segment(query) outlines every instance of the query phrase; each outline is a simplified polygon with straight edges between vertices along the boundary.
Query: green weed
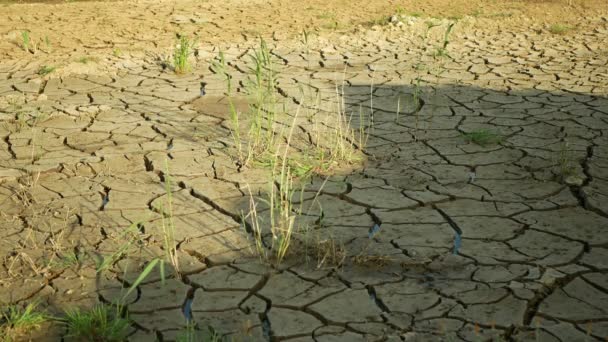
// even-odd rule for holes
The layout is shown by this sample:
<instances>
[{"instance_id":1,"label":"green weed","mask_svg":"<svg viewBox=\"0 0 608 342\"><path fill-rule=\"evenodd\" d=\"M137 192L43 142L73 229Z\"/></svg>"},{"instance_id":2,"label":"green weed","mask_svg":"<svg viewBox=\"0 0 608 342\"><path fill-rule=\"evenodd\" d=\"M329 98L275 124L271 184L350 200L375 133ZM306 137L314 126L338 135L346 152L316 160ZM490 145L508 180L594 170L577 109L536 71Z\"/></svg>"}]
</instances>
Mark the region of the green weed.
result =
<instances>
[{"instance_id":1,"label":"green weed","mask_svg":"<svg viewBox=\"0 0 608 342\"><path fill-rule=\"evenodd\" d=\"M251 66L249 68L249 76L246 82L245 89L252 102L249 107L249 112L250 122L248 132L248 138L245 146L246 151L242 153L241 158L244 166L255 156L263 156L267 153L272 153L276 137L274 124L278 109L276 83L277 74L275 70L270 51L265 41L261 38L259 48L254 50L250 55ZM232 120L233 122L233 129L240 129L238 121L238 113L231 107Z\"/></svg>"},{"instance_id":2,"label":"green weed","mask_svg":"<svg viewBox=\"0 0 608 342\"><path fill-rule=\"evenodd\" d=\"M310 51L310 44L311 32L306 29L305 28L302 32L302 36L301 41L304 46L306 51L306 55L309 55Z\"/></svg>"},{"instance_id":3,"label":"green weed","mask_svg":"<svg viewBox=\"0 0 608 342\"><path fill-rule=\"evenodd\" d=\"M44 76L49 74L53 72L56 68L57 67L44 65L37 71L38 75Z\"/></svg>"},{"instance_id":4,"label":"green weed","mask_svg":"<svg viewBox=\"0 0 608 342\"><path fill-rule=\"evenodd\" d=\"M124 241L112 254L100 256L102 257L97 260L96 271L99 273L107 270L112 267L115 263L124 257L127 256L133 252L133 247L138 248L139 244L141 241L139 237L138 222L135 222L128 227L122 232L118 238L119 241Z\"/></svg>"},{"instance_id":5,"label":"green weed","mask_svg":"<svg viewBox=\"0 0 608 342\"><path fill-rule=\"evenodd\" d=\"M248 215L242 218L249 219L254 237L256 249L261 257L265 260L272 260L279 266L286 255L290 245L292 236L296 227L296 213L301 213L301 210L296 210L293 205L292 200L294 196L294 180L289 166L287 160L287 155L290 143L293 133L293 125L292 125L286 146L282 155L277 151L272 162L272 172L269 184L268 199L259 198L258 202L251 192L249 192L250 206ZM266 222L258 214L259 201L269 208L269 220L267 223L270 229L271 239L270 243L266 243L264 238ZM279 185L275 184L276 179Z\"/></svg>"},{"instance_id":6,"label":"green weed","mask_svg":"<svg viewBox=\"0 0 608 342\"><path fill-rule=\"evenodd\" d=\"M52 47L49 37L47 36L49 35L45 36L44 41L47 51L50 52L52 48Z\"/></svg>"},{"instance_id":7,"label":"green weed","mask_svg":"<svg viewBox=\"0 0 608 342\"><path fill-rule=\"evenodd\" d=\"M179 44L175 48L173 55L173 67L175 72L179 74L183 74L188 72L191 68L188 60L194 49L195 43L188 38L187 36L181 35L179 39Z\"/></svg>"},{"instance_id":8,"label":"green weed","mask_svg":"<svg viewBox=\"0 0 608 342\"><path fill-rule=\"evenodd\" d=\"M27 52L31 52L30 51L31 40L29 31L22 31L21 38L22 36L22 45L23 49Z\"/></svg>"},{"instance_id":9,"label":"green weed","mask_svg":"<svg viewBox=\"0 0 608 342\"><path fill-rule=\"evenodd\" d=\"M169 171L168 161L165 159L165 173L163 174L165 185L165 189L167 196L167 207L161 206L161 217L163 236L164 251L169 262L173 267L176 274L180 273L179 263L177 253L177 245L175 239L175 227L173 219L172 191L171 178Z\"/></svg>"},{"instance_id":10,"label":"green weed","mask_svg":"<svg viewBox=\"0 0 608 342\"><path fill-rule=\"evenodd\" d=\"M480 130L476 130L468 133L464 133L463 136L467 142L471 142L480 146L484 147L489 145L498 144L503 141L503 137L494 131L482 129Z\"/></svg>"},{"instance_id":11,"label":"green weed","mask_svg":"<svg viewBox=\"0 0 608 342\"><path fill-rule=\"evenodd\" d=\"M568 141L564 141L560 146L557 157L558 175L562 180L566 179L569 176L575 174L576 166Z\"/></svg>"},{"instance_id":12,"label":"green weed","mask_svg":"<svg viewBox=\"0 0 608 342\"><path fill-rule=\"evenodd\" d=\"M99 58L98 57L88 56L85 56L81 57L77 60L78 62L83 64L94 63L99 62Z\"/></svg>"},{"instance_id":13,"label":"green weed","mask_svg":"<svg viewBox=\"0 0 608 342\"><path fill-rule=\"evenodd\" d=\"M449 23L444 34L443 41L441 45L437 47L435 53L434 52L434 57L449 57L449 52L448 54L447 48L449 44L449 37L451 33L456 22L452 22L450 23Z\"/></svg>"},{"instance_id":14,"label":"green weed","mask_svg":"<svg viewBox=\"0 0 608 342\"><path fill-rule=\"evenodd\" d=\"M0 341L7 342L18 341L19 338L31 331L39 329L42 323L46 322L50 318L46 315L36 311L37 303L31 303L23 308L16 306L9 306L2 314L2 319L3 323L0 326Z\"/></svg>"},{"instance_id":15,"label":"green weed","mask_svg":"<svg viewBox=\"0 0 608 342\"><path fill-rule=\"evenodd\" d=\"M224 77L225 81L227 85L227 95L230 96L232 92L232 77L228 69L228 65L227 65L224 53L220 51L217 59L213 61L211 67L211 71Z\"/></svg>"},{"instance_id":16,"label":"green weed","mask_svg":"<svg viewBox=\"0 0 608 342\"><path fill-rule=\"evenodd\" d=\"M77 341L121 342L126 340L130 324L129 320L123 316L122 307L99 304L89 310L73 309L66 311L65 323L67 327L67 337L71 338Z\"/></svg>"},{"instance_id":17,"label":"green weed","mask_svg":"<svg viewBox=\"0 0 608 342\"><path fill-rule=\"evenodd\" d=\"M568 25L562 24L551 24L553 25L549 26L548 31L553 34L560 35L566 34L568 32L574 29L573 28L573 27Z\"/></svg>"}]
</instances>

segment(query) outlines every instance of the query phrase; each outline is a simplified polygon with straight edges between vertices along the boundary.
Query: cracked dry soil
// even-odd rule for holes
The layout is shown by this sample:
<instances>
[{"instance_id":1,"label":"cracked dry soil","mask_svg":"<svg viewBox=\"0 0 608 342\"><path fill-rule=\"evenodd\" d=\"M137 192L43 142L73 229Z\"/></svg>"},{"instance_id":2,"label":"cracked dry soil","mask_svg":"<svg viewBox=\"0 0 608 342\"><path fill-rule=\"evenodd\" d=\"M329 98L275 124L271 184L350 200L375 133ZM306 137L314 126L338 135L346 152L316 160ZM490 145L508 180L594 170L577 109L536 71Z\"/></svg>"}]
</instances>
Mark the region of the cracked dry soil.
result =
<instances>
[{"instance_id":1,"label":"cracked dry soil","mask_svg":"<svg viewBox=\"0 0 608 342\"><path fill-rule=\"evenodd\" d=\"M571 9L577 28L564 35L551 34L536 14L543 12L566 18L564 4L509 2L486 7L487 14L515 8L513 16L464 17L456 24L445 56L432 56L450 20L436 19L439 26L428 31L425 19L414 17L405 25L359 26L372 15L390 12L397 5L304 2L293 9L279 1L245 2L130 1L0 5L10 18L0 23L0 137L0 303L7 305L40 301L42 309L60 316L65 309L124 299L132 324L129 341L174 341L185 324L184 307L198 327L211 326L222 334L250 341L605 341L608 337L608 16L604 4ZM241 212L248 209L248 188L262 193L268 186L268 169L242 166L235 162L223 76L213 73L209 65L221 49L226 56L237 94L242 94L257 34L265 35L278 72L277 91L292 114L306 93L319 100L316 111L330 115L337 101L343 103L347 112L361 112L374 123L363 127L368 137L362 162L333 170L318 198L325 216L315 231L340 243L350 257L365 253L368 263L349 258L339 268L325 267L291 254L278 269L258 259L250 236L242 229ZM153 272L127 299L122 296L151 258L163 255L163 216L170 191L180 274L169 268L165 283ZM200 36L191 73L177 76L157 61L170 51L177 31ZM31 55L18 47L19 34L24 28L40 39L47 29L54 45ZM29 339L59 341L66 335L62 325L47 323ZM465 134L482 130L496 132L502 139L483 146L467 140ZM322 29L328 10L349 27ZM297 135L314 135L315 123L299 118ZM420 106L409 112L400 107L400 100L418 94ZM317 192L325 175L311 179L305 201ZM304 25L321 26L305 43L299 35ZM442 1L421 7L430 15L450 5ZM460 250L453 254L454 231L463 231ZM468 9L480 2L458 0L452 8ZM42 77L38 72L43 65L56 65L58 70ZM267 24L258 20L273 13L280 19ZM370 239L367 231L377 223L382 230ZM96 57L86 64L74 60L83 55ZM240 96L237 106L247 109L247 97ZM113 257L101 272L97 261ZM60 24L74 17L73 25ZM105 15L111 6L117 14Z\"/></svg>"}]
</instances>

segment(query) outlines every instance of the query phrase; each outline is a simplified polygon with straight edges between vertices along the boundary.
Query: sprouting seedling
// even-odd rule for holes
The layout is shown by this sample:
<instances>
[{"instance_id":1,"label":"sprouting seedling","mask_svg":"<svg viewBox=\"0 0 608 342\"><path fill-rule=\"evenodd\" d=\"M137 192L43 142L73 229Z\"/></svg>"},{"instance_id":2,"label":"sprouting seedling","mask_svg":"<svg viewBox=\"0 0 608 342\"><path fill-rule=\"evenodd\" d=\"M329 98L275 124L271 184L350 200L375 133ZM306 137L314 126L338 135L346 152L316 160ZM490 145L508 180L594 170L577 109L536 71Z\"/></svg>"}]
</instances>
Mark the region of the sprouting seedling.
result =
<instances>
[{"instance_id":1,"label":"sprouting seedling","mask_svg":"<svg viewBox=\"0 0 608 342\"><path fill-rule=\"evenodd\" d=\"M232 78L230 73L228 72L228 68L225 57L224 53L220 50L219 54L218 55L218 60L213 62L211 66L211 71L215 73L219 74L225 78L227 86L228 95L232 94L231 93L232 87L231 82Z\"/></svg>"},{"instance_id":2,"label":"sprouting seedling","mask_svg":"<svg viewBox=\"0 0 608 342\"><path fill-rule=\"evenodd\" d=\"M426 39L430 30L435 27L440 26L440 23L438 23L430 20L425 22L426 26L427 26L423 36L423 39Z\"/></svg>"},{"instance_id":3,"label":"sprouting seedling","mask_svg":"<svg viewBox=\"0 0 608 342\"><path fill-rule=\"evenodd\" d=\"M194 50L195 43L191 41L187 36L181 35L179 38L179 45L175 48L173 56L173 64L175 72L179 74L185 73L190 70L190 66L188 62L188 58L192 53L193 48Z\"/></svg>"},{"instance_id":4,"label":"sprouting seedling","mask_svg":"<svg viewBox=\"0 0 608 342\"><path fill-rule=\"evenodd\" d=\"M441 46L437 47L435 54L435 57L449 57L449 55L447 51L447 46L448 46L450 42L449 40L449 36L456 22L451 22L448 26L444 34L443 42Z\"/></svg>"},{"instance_id":5,"label":"sprouting seedling","mask_svg":"<svg viewBox=\"0 0 608 342\"><path fill-rule=\"evenodd\" d=\"M309 36L310 34L308 30L304 29L302 34L303 36L303 42L306 48L306 52L308 55L309 51Z\"/></svg>"},{"instance_id":6,"label":"sprouting seedling","mask_svg":"<svg viewBox=\"0 0 608 342\"><path fill-rule=\"evenodd\" d=\"M444 35L443 45L442 48L445 49L446 49L449 43L449 36L456 22L451 22L448 26Z\"/></svg>"},{"instance_id":7,"label":"sprouting seedling","mask_svg":"<svg viewBox=\"0 0 608 342\"><path fill-rule=\"evenodd\" d=\"M44 39L45 45L48 51L52 50L51 49L51 43L49 38L47 34Z\"/></svg>"},{"instance_id":8,"label":"sprouting seedling","mask_svg":"<svg viewBox=\"0 0 608 342\"><path fill-rule=\"evenodd\" d=\"M22 43L23 47L26 52L29 52L30 50L31 41L29 31L22 31Z\"/></svg>"},{"instance_id":9,"label":"sprouting seedling","mask_svg":"<svg viewBox=\"0 0 608 342\"><path fill-rule=\"evenodd\" d=\"M56 68L53 66L44 65L38 70L38 74L42 76L48 75L49 74L55 70Z\"/></svg>"}]
</instances>

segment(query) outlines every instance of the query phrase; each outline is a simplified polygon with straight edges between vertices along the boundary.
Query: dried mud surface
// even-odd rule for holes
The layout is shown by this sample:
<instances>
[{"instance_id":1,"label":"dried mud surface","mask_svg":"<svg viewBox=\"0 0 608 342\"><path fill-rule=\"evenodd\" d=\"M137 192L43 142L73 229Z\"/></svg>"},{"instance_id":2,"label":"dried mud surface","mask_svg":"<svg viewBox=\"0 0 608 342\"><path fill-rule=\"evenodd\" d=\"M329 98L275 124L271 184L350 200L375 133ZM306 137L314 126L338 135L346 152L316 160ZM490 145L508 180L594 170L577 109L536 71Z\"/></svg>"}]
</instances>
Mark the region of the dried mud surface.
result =
<instances>
[{"instance_id":1,"label":"dried mud surface","mask_svg":"<svg viewBox=\"0 0 608 342\"><path fill-rule=\"evenodd\" d=\"M425 18L410 17L404 25L357 26L390 11L399 3L353 5L353 1L288 3L279 1L174 2L140 1L49 4L13 4L0 7L8 17L0 23L0 174L0 303L12 304L40 300L47 311L58 314L69 307L85 307L118 300L150 259L163 254L163 225L170 191L181 275L172 270L164 285L155 273L125 300L133 323L131 341L174 341L185 324L184 307L200 327L211 325L221 333L255 341L472 341L498 339L513 341L604 341L608 336L608 23L605 6L589 4L569 10L557 2L487 4L486 13L502 13L510 7L515 14L498 18L490 16L464 17L456 25L444 58L431 56L450 20L436 19L441 25L424 38ZM235 164L223 78L209 70L210 63L220 49L226 54L237 93L241 93L252 51L258 44L257 35L265 36L279 72L277 89L293 114L305 93L321 100L320 112L330 115L335 102L344 102L347 111L374 115L362 163L334 170L318 197L325 214L316 231L341 243L349 257L366 256L363 262L348 257L340 269L321 267L294 254L278 269L259 261L239 215L249 207L248 191L265 192L269 170ZM177 76L159 62L170 52L177 31L199 37L192 73ZM475 1L422 6L421 12L471 14ZM575 29L563 35L551 34L535 14L552 13L552 20L570 20ZM487 129L503 137L498 143L480 146L464 139L464 134ZM416 92L421 98L420 108L396 116L398 102ZM18 47L22 29L41 41L36 55ZM53 325L32 340L60 341L66 331ZM296 120L301 135L314 134L315 125L302 118ZM328 10L343 27L325 30ZM305 201L315 194L323 179L312 179ZM463 231L459 254L453 253L455 231ZM314 33L306 43L299 34L306 24ZM42 65L58 66L49 76L38 74ZM99 259L116 256L98 273ZM382 230L370 239L367 231L377 223ZM45 33L53 44L44 46ZM76 60L90 55L87 64ZM128 250L117 254L128 240Z\"/></svg>"}]
</instances>

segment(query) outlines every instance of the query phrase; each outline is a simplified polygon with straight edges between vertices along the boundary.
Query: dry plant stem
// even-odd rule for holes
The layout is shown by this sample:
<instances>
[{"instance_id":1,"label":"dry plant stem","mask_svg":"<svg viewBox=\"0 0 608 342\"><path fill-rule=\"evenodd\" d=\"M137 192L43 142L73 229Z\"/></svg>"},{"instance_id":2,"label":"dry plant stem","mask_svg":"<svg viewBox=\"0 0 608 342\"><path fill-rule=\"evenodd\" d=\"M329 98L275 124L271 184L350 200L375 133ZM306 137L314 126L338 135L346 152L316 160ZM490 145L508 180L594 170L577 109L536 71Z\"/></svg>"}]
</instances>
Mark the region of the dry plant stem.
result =
<instances>
[{"instance_id":1,"label":"dry plant stem","mask_svg":"<svg viewBox=\"0 0 608 342\"><path fill-rule=\"evenodd\" d=\"M163 233L164 249L168 260L174 268L175 273L179 276L180 272L179 263L177 255L177 249L175 241L175 227L173 219L172 194L171 179L169 171L168 161L165 159L165 190L167 197L168 218L167 219L161 205L161 220Z\"/></svg>"}]
</instances>

